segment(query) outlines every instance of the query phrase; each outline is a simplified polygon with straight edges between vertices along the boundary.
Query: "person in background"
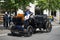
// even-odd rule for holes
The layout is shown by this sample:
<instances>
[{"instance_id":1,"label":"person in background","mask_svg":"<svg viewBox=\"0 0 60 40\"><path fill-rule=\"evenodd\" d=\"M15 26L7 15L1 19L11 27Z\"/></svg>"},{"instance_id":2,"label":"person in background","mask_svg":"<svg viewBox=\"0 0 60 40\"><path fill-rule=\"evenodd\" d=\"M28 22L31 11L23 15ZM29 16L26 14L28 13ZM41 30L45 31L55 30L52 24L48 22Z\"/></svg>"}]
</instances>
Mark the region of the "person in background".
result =
<instances>
[{"instance_id":1,"label":"person in background","mask_svg":"<svg viewBox=\"0 0 60 40\"><path fill-rule=\"evenodd\" d=\"M3 17L4 25L3 23L4 27L8 28L8 13L6 11L5 14Z\"/></svg>"},{"instance_id":2,"label":"person in background","mask_svg":"<svg viewBox=\"0 0 60 40\"><path fill-rule=\"evenodd\" d=\"M8 26L10 26L11 19L11 15L9 13L8 15Z\"/></svg>"}]
</instances>

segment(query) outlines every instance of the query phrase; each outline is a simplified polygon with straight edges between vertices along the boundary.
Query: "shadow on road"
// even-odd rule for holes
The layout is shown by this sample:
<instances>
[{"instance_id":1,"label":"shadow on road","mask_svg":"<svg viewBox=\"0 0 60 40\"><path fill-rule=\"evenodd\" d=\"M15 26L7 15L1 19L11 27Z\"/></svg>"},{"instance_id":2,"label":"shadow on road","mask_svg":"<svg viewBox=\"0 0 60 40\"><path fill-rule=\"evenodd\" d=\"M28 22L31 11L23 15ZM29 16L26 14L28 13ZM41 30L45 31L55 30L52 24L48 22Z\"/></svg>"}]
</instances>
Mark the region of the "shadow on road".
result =
<instances>
[{"instance_id":1,"label":"shadow on road","mask_svg":"<svg viewBox=\"0 0 60 40\"><path fill-rule=\"evenodd\" d=\"M45 33L49 33L51 32L41 31L37 31L33 34L41 33L39 34Z\"/></svg>"},{"instance_id":2,"label":"shadow on road","mask_svg":"<svg viewBox=\"0 0 60 40\"><path fill-rule=\"evenodd\" d=\"M8 33L8 36L12 36L21 37L24 35L16 34L12 35L11 33Z\"/></svg>"},{"instance_id":3,"label":"shadow on road","mask_svg":"<svg viewBox=\"0 0 60 40\"><path fill-rule=\"evenodd\" d=\"M12 36L21 37L25 35L22 34L13 34L13 35L10 33L8 33L8 36ZM45 31L37 31L34 33L32 34L35 34L40 33L38 34L48 33Z\"/></svg>"}]
</instances>

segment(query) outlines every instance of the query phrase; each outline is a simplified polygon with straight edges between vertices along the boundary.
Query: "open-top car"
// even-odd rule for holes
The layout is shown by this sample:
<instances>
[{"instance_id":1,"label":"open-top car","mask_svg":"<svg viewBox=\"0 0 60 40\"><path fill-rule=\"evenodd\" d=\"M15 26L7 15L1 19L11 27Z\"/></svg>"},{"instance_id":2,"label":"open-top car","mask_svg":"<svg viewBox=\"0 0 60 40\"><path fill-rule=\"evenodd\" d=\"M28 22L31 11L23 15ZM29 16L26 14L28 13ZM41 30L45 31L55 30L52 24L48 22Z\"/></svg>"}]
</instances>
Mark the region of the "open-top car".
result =
<instances>
[{"instance_id":1,"label":"open-top car","mask_svg":"<svg viewBox=\"0 0 60 40\"><path fill-rule=\"evenodd\" d=\"M22 18L18 16L19 17L14 16L16 17L13 17L12 21L13 23L11 28L11 32L14 36L15 32L17 34L21 34L19 35L24 34L24 36L28 36L28 37L32 35L36 30L38 27L41 31L43 28L43 31L46 30L46 32L50 32L52 29L52 27L51 22L50 22L48 17L47 16L47 15L42 14L41 16L40 12L34 12L37 14L35 15L34 16L29 18L27 21L23 20L22 19ZM36 9L36 11L37 11L37 10Z\"/></svg>"}]
</instances>

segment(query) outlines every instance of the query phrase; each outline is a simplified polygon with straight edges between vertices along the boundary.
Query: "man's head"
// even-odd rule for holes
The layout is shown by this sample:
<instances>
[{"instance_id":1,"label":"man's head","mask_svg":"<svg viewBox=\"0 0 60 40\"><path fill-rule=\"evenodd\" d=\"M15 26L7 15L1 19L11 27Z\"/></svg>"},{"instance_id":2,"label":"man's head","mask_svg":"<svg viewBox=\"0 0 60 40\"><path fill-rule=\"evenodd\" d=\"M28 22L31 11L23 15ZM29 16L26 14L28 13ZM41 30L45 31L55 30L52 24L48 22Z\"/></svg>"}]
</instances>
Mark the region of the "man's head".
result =
<instances>
[{"instance_id":1,"label":"man's head","mask_svg":"<svg viewBox=\"0 0 60 40\"><path fill-rule=\"evenodd\" d=\"M4 13L7 14L7 12Z\"/></svg>"},{"instance_id":2,"label":"man's head","mask_svg":"<svg viewBox=\"0 0 60 40\"><path fill-rule=\"evenodd\" d=\"M30 10L30 6L28 6L27 5L26 10Z\"/></svg>"}]
</instances>

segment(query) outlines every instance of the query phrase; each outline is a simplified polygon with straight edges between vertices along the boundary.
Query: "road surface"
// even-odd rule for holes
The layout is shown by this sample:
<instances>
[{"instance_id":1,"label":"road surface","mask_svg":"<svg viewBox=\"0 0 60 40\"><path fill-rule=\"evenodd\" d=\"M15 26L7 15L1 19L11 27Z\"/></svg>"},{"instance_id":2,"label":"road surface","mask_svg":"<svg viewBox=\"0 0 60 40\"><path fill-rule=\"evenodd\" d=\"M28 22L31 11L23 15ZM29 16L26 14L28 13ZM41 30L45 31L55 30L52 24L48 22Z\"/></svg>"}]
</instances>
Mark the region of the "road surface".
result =
<instances>
[{"instance_id":1,"label":"road surface","mask_svg":"<svg viewBox=\"0 0 60 40\"><path fill-rule=\"evenodd\" d=\"M60 25L56 25L54 26L53 27L53 28L51 32L49 33L39 32L34 34L30 37L26 37L22 36L23 37L18 36L14 36L8 35L10 32L5 34L5 35L0 36L0 40L60 40Z\"/></svg>"}]
</instances>

